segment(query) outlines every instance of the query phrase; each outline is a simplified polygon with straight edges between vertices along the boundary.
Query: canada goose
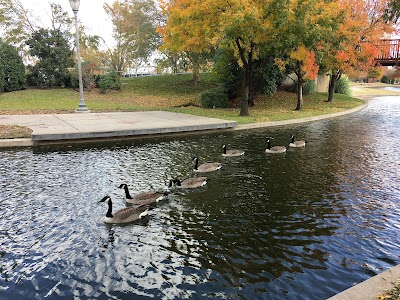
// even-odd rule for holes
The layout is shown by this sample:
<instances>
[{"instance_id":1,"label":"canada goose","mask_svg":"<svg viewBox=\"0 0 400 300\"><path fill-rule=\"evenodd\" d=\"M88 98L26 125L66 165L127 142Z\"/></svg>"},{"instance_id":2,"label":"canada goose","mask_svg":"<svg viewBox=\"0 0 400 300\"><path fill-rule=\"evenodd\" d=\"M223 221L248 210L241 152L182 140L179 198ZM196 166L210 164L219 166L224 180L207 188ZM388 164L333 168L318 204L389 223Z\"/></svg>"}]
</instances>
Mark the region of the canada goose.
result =
<instances>
[{"instance_id":1,"label":"canada goose","mask_svg":"<svg viewBox=\"0 0 400 300\"><path fill-rule=\"evenodd\" d=\"M201 187L206 185L209 180L205 177L192 177L194 178L189 178L182 181L181 181L178 179L176 179L170 180L169 185L169 187L172 187L173 185L178 188L186 189L187 188L196 188Z\"/></svg>"},{"instance_id":2,"label":"canada goose","mask_svg":"<svg viewBox=\"0 0 400 300\"><path fill-rule=\"evenodd\" d=\"M194 159L195 164L194 167L194 171L197 172L210 172L218 170L222 168L222 164L218 162L209 163L205 163L200 165L198 165L198 159L196 156Z\"/></svg>"},{"instance_id":3,"label":"canada goose","mask_svg":"<svg viewBox=\"0 0 400 300\"><path fill-rule=\"evenodd\" d=\"M228 157L232 157L244 155L245 151L243 150L235 149L227 150L226 144L222 146L223 150L223 154L221 155Z\"/></svg>"},{"instance_id":4,"label":"canada goose","mask_svg":"<svg viewBox=\"0 0 400 300\"><path fill-rule=\"evenodd\" d=\"M98 202L106 202L108 205L108 210L104 219L104 222L109 223L126 223L135 221L147 215L148 213L149 205L145 204L126 208L121 209L117 211L113 214L112 211L112 203L111 198L108 194Z\"/></svg>"},{"instance_id":5,"label":"canada goose","mask_svg":"<svg viewBox=\"0 0 400 300\"><path fill-rule=\"evenodd\" d=\"M290 137L291 141L290 142L289 147L305 147L306 140L305 142L305 140L301 140L295 141L295 139L294 135L291 135Z\"/></svg>"},{"instance_id":6,"label":"canada goose","mask_svg":"<svg viewBox=\"0 0 400 300\"><path fill-rule=\"evenodd\" d=\"M137 194L133 197L130 195L128 187L126 184L122 184L118 187L120 188L124 188L125 192L125 201L128 203L137 205L146 204L151 204L159 201L165 199L165 198L168 194L168 192L154 191L142 192Z\"/></svg>"},{"instance_id":7,"label":"canada goose","mask_svg":"<svg viewBox=\"0 0 400 300\"><path fill-rule=\"evenodd\" d=\"M267 138L266 143L267 141L268 146L266 150L264 151L267 153L282 153L286 152L286 147L284 146L277 146L271 147L271 138Z\"/></svg>"}]
</instances>

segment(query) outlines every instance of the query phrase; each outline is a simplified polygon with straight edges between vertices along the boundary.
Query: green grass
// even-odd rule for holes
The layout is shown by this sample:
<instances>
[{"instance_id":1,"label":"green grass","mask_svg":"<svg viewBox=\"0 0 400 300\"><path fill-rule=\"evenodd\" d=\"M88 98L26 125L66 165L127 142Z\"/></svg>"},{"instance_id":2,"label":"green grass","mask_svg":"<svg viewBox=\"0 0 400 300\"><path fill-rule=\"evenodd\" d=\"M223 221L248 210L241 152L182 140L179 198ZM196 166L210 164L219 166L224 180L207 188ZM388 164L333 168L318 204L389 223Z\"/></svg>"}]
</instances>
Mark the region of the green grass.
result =
<instances>
[{"instance_id":1,"label":"green grass","mask_svg":"<svg viewBox=\"0 0 400 300\"><path fill-rule=\"evenodd\" d=\"M272 96L261 96L256 99L255 106L249 109L250 116L242 117L238 116L239 108L221 109L203 109L196 107L170 108L166 110L171 111L203 116L219 118L237 121L240 124L245 124L259 122L278 121L301 118L334 113L353 108L364 103L364 101L359 99L337 94L333 103L324 102L327 98L327 94L320 93L304 96L304 105L302 111L295 111L296 103L296 94L285 92L279 92Z\"/></svg>"},{"instance_id":2,"label":"green grass","mask_svg":"<svg viewBox=\"0 0 400 300\"><path fill-rule=\"evenodd\" d=\"M92 112L155 110L162 110L233 120L241 124L285 120L339 112L360 105L364 101L343 95L335 94L335 102L331 103L324 102L327 98L327 94L314 94L304 96L304 105L302 111L295 111L296 103L296 93L279 92L272 96L260 96L255 101L255 106L250 108L250 116L239 117L239 108L219 109L203 109L198 106L201 93L205 90L218 86L216 79L210 74L202 74L200 83L192 83L190 73L182 75L171 75L131 78L122 78L122 91L110 91L105 94L101 94L96 90L84 93L85 102ZM6 114L57 113L73 112L77 108L79 101L79 92L71 89L55 88L51 89L29 89L16 92L0 94L0 113Z\"/></svg>"}]
</instances>

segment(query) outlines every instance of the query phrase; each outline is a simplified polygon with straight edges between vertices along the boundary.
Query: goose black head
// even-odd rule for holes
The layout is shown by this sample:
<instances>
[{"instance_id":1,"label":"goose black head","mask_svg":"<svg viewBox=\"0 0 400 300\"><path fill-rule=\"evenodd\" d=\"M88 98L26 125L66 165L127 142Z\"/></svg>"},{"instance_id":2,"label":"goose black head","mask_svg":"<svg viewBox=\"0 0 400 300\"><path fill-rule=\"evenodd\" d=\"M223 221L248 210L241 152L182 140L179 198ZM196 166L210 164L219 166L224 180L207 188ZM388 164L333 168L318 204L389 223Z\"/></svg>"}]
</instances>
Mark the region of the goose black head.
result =
<instances>
[{"instance_id":1,"label":"goose black head","mask_svg":"<svg viewBox=\"0 0 400 300\"><path fill-rule=\"evenodd\" d=\"M295 140L295 138L293 134L291 135L290 136L290 137L292 144Z\"/></svg>"},{"instance_id":2,"label":"goose black head","mask_svg":"<svg viewBox=\"0 0 400 300\"><path fill-rule=\"evenodd\" d=\"M124 188L128 185L125 184L122 184L118 187L120 188Z\"/></svg>"},{"instance_id":3,"label":"goose black head","mask_svg":"<svg viewBox=\"0 0 400 300\"><path fill-rule=\"evenodd\" d=\"M108 195L106 195L106 196L102 198L99 202L99 203L102 202L107 202L111 201L111 197Z\"/></svg>"},{"instance_id":4,"label":"goose black head","mask_svg":"<svg viewBox=\"0 0 400 300\"><path fill-rule=\"evenodd\" d=\"M171 186L176 185L181 186L181 182L180 180L175 178L175 179L170 180L168 186L169 187L173 187Z\"/></svg>"},{"instance_id":5,"label":"goose black head","mask_svg":"<svg viewBox=\"0 0 400 300\"><path fill-rule=\"evenodd\" d=\"M197 170L198 166L198 158L196 157L193 159L194 163L194 169Z\"/></svg>"}]
</instances>

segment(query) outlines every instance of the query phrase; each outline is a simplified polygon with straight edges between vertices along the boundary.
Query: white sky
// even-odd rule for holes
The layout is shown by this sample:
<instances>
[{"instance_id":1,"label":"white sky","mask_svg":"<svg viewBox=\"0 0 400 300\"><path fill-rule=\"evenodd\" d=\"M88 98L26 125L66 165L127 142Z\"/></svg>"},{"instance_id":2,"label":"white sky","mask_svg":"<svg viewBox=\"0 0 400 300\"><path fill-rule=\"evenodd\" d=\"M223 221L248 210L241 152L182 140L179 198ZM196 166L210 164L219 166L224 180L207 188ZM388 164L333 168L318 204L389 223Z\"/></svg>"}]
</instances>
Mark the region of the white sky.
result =
<instances>
[{"instance_id":1,"label":"white sky","mask_svg":"<svg viewBox=\"0 0 400 300\"><path fill-rule=\"evenodd\" d=\"M109 47L113 45L112 36L112 23L104 11L103 6L104 3L112 4L115 0L81 0L78 14L78 18L88 30L91 35L98 35L104 38ZM68 0L20 0L20 1L24 8L30 10L34 15L38 17L43 25L48 26L50 22L50 2L60 4L62 8L72 16L74 16Z\"/></svg>"}]
</instances>

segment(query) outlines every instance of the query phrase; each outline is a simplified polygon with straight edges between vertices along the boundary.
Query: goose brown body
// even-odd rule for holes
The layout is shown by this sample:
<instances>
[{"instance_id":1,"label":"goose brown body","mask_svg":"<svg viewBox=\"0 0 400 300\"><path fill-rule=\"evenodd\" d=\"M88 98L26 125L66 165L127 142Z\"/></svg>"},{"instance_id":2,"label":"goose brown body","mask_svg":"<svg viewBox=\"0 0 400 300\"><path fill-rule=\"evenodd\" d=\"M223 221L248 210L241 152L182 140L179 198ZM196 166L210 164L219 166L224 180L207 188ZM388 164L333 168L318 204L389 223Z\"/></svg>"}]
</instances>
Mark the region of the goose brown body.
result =
<instances>
[{"instance_id":1,"label":"goose brown body","mask_svg":"<svg viewBox=\"0 0 400 300\"><path fill-rule=\"evenodd\" d=\"M180 179L175 179L170 181L169 186L172 187L173 185L178 188L184 189L193 188L198 188L206 185L209 180L207 177L192 177L194 178L189 178L182 181L178 180Z\"/></svg>"},{"instance_id":2,"label":"goose brown body","mask_svg":"<svg viewBox=\"0 0 400 300\"><path fill-rule=\"evenodd\" d=\"M194 158L195 165L194 168L194 172L212 172L218 170L222 168L222 164L219 162L206 163L199 165L198 164L198 158Z\"/></svg>"},{"instance_id":3,"label":"goose brown body","mask_svg":"<svg viewBox=\"0 0 400 300\"><path fill-rule=\"evenodd\" d=\"M108 210L104 219L104 222L109 223L116 224L123 223L127 223L136 221L148 214L149 205L144 204L136 206L124 208L119 210L114 213L112 211L112 201L110 196L106 196L98 202L106 202L108 205Z\"/></svg>"},{"instance_id":4,"label":"goose brown body","mask_svg":"<svg viewBox=\"0 0 400 300\"><path fill-rule=\"evenodd\" d=\"M151 204L159 201L165 199L168 194L168 192L155 191L142 192L132 196L130 194L128 186L125 184L121 184L118 188L123 188L125 192L125 201L128 203L137 205L144 204Z\"/></svg>"},{"instance_id":5,"label":"goose brown body","mask_svg":"<svg viewBox=\"0 0 400 300\"><path fill-rule=\"evenodd\" d=\"M286 148L285 146L275 146L271 147L271 138L269 138L265 141L267 141L267 145L268 145L266 150L264 151L267 153L285 153L287 149Z\"/></svg>"},{"instance_id":6,"label":"goose brown body","mask_svg":"<svg viewBox=\"0 0 400 300\"><path fill-rule=\"evenodd\" d=\"M227 150L226 144L221 147L223 148L223 152L222 155L226 157L235 157L244 155L245 151L240 149L233 149Z\"/></svg>"},{"instance_id":7,"label":"goose brown body","mask_svg":"<svg viewBox=\"0 0 400 300\"><path fill-rule=\"evenodd\" d=\"M304 140L297 140L296 142L294 135L292 135L291 134L290 139L289 147L293 147L296 148L301 147L305 147L306 141Z\"/></svg>"}]
</instances>

